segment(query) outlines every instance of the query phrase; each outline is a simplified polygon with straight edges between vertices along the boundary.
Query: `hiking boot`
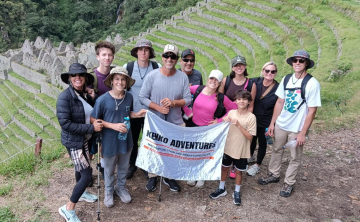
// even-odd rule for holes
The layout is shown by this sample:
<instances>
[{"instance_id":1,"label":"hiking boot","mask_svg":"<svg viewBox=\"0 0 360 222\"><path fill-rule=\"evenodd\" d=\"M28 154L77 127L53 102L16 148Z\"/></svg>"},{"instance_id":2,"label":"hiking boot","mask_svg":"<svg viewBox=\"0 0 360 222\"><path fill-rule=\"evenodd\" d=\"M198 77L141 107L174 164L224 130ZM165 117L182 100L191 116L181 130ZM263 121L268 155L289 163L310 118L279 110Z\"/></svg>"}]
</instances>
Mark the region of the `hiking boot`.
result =
<instances>
[{"instance_id":1,"label":"hiking boot","mask_svg":"<svg viewBox=\"0 0 360 222\"><path fill-rule=\"evenodd\" d=\"M251 176L255 176L256 174L260 172L260 167L256 164L252 165L247 171L247 175Z\"/></svg>"},{"instance_id":2,"label":"hiking boot","mask_svg":"<svg viewBox=\"0 0 360 222\"><path fill-rule=\"evenodd\" d=\"M234 166L231 166L231 169L229 175L230 178L235 179L236 175L235 169Z\"/></svg>"},{"instance_id":3,"label":"hiking boot","mask_svg":"<svg viewBox=\"0 0 360 222\"><path fill-rule=\"evenodd\" d=\"M248 163L255 163L255 158L253 154L251 157L247 159L248 161Z\"/></svg>"},{"instance_id":4,"label":"hiking boot","mask_svg":"<svg viewBox=\"0 0 360 222\"><path fill-rule=\"evenodd\" d=\"M261 185L267 185L269 183L277 183L281 180L280 179L279 177L274 177L273 174L271 174L267 177L264 177L259 179L258 182Z\"/></svg>"},{"instance_id":5,"label":"hiking boot","mask_svg":"<svg viewBox=\"0 0 360 222\"><path fill-rule=\"evenodd\" d=\"M137 169L137 167L135 166L129 166L129 167L126 177L127 179L131 179L136 171Z\"/></svg>"},{"instance_id":6,"label":"hiking boot","mask_svg":"<svg viewBox=\"0 0 360 222\"><path fill-rule=\"evenodd\" d=\"M197 181L197 182L195 187L198 188L204 188L205 181L204 180L201 180Z\"/></svg>"},{"instance_id":7,"label":"hiking boot","mask_svg":"<svg viewBox=\"0 0 360 222\"><path fill-rule=\"evenodd\" d=\"M233 200L234 198L233 202L234 204L240 206L241 204L241 196L240 192L234 191L233 195L232 193Z\"/></svg>"},{"instance_id":8,"label":"hiking boot","mask_svg":"<svg viewBox=\"0 0 360 222\"><path fill-rule=\"evenodd\" d=\"M225 187L224 189L216 188L218 189L209 195L211 197L209 198L216 199L222 196L226 196L227 194L226 189L225 191Z\"/></svg>"},{"instance_id":9,"label":"hiking boot","mask_svg":"<svg viewBox=\"0 0 360 222\"><path fill-rule=\"evenodd\" d=\"M196 181L194 180L188 180L187 182L187 186L188 185L192 187L196 185Z\"/></svg>"},{"instance_id":10,"label":"hiking boot","mask_svg":"<svg viewBox=\"0 0 360 222\"><path fill-rule=\"evenodd\" d=\"M155 191L156 189L157 181L157 177L152 177L151 179L150 177L146 185L146 189L151 192Z\"/></svg>"},{"instance_id":11,"label":"hiking boot","mask_svg":"<svg viewBox=\"0 0 360 222\"><path fill-rule=\"evenodd\" d=\"M98 198L96 195L90 193L85 190L81 197L80 197L78 201L84 201L92 203L92 202L96 202Z\"/></svg>"},{"instance_id":12,"label":"hiking boot","mask_svg":"<svg viewBox=\"0 0 360 222\"><path fill-rule=\"evenodd\" d=\"M117 188L113 189L115 190L115 194L120 198L122 202L126 203L130 203L131 201L132 200L130 195L127 189L125 188L120 189L119 187L119 189Z\"/></svg>"},{"instance_id":13,"label":"hiking boot","mask_svg":"<svg viewBox=\"0 0 360 222\"><path fill-rule=\"evenodd\" d=\"M104 205L109 208L113 207L114 206L113 193L109 193L105 191L104 201Z\"/></svg>"},{"instance_id":14,"label":"hiking boot","mask_svg":"<svg viewBox=\"0 0 360 222\"><path fill-rule=\"evenodd\" d=\"M81 222L79 218L77 216L75 212L75 210L68 210L66 209L66 205L63 206L58 209L59 214L67 221L65 222Z\"/></svg>"},{"instance_id":15,"label":"hiking boot","mask_svg":"<svg viewBox=\"0 0 360 222\"><path fill-rule=\"evenodd\" d=\"M170 190L174 192L179 192L181 188L180 187L176 181L172 179L163 178L165 179L163 181L165 185L169 186Z\"/></svg>"},{"instance_id":16,"label":"hiking boot","mask_svg":"<svg viewBox=\"0 0 360 222\"><path fill-rule=\"evenodd\" d=\"M288 197L291 196L293 188L293 185L289 185L285 183L284 184L281 190L280 191L280 196L284 197Z\"/></svg>"}]
</instances>

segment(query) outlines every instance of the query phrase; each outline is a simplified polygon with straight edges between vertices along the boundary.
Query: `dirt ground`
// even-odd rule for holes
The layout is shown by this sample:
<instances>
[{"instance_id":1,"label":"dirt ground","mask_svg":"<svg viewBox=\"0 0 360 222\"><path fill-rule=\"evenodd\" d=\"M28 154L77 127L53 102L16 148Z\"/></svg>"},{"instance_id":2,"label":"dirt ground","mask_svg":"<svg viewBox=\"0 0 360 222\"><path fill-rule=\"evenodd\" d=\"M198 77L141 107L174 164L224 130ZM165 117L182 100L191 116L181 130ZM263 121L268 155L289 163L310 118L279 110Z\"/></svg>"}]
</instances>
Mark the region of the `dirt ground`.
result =
<instances>
[{"instance_id":1,"label":"dirt ground","mask_svg":"<svg viewBox=\"0 0 360 222\"><path fill-rule=\"evenodd\" d=\"M132 196L133 201L129 204L122 203L118 197L114 197L115 203L114 208L106 208L103 203L103 181L101 181L100 204L100 221L335 221L360 221L360 128L349 130L344 130L333 133L318 135L312 135L305 148L302 165L291 197L287 198L278 195L282 185L284 173L288 165L289 151L285 152L283 160L281 179L280 183L262 186L256 183L260 177L265 175L271 152L271 146L261 167L261 172L254 177L244 175L241 189L242 199L242 206L234 206L231 194L234 189L234 180L228 178L226 182L227 196L215 200L209 199L209 194L217 188L219 181L207 181L203 190L187 186L185 181L179 181L182 188L180 193L171 192L168 187L163 185L162 201L158 202L158 189L150 194L145 188L146 181L141 170L136 171L135 177L127 181L127 186ZM67 202L75 181L73 171L70 167L56 172L50 180L48 187L40 187L45 195L44 201L36 209L46 208L51 214L51 221L63 221L62 217L58 214L57 209ZM76 207L77 214L81 221L97 221L97 203L79 202ZM88 190L93 193L97 193L96 185ZM97 171L93 171L96 179ZM29 200L29 204L34 204Z\"/></svg>"}]
</instances>

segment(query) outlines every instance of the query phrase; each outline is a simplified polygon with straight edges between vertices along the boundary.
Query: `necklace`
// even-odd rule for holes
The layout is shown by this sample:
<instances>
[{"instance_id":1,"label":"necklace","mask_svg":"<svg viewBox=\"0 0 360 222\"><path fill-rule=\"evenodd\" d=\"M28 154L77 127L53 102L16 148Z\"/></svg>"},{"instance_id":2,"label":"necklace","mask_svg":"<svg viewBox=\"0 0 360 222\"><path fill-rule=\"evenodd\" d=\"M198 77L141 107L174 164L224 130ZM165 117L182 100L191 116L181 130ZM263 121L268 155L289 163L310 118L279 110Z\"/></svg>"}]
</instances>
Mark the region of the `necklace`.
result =
<instances>
[{"instance_id":1,"label":"necklace","mask_svg":"<svg viewBox=\"0 0 360 222\"><path fill-rule=\"evenodd\" d=\"M138 66L138 71L141 79L142 81L147 73L148 69L150 65L150 61L143 76L142 75L140 71L139 65L137 62Z\"/></svg>"},{"instance_id":2,"label":"necklace","mask_svg":"<svg viewBox=\"0 0 360 222\"><path fill-rule=\"evenodd\" d=\"M114 96L115 104L115 108L116 106L115 110L118 110L118 108L122 103L124 100L126 95L126 91L124 91L124 96L120 102L118 104L116 99Z\"/></svg>"},{"instance_id":3,"label":"necklace","mask_svg":"<svg viewBox=\"0 0 360 222\"><path fill-rule=\"evenodd\" d=\"M294 83L294 80L293 79L296 74L295 73L292 77L292 82L294 86L299 80L300 78L301 80L301 78L304 72L302 72L300 76Z\"/></svg>"}]
</instances>

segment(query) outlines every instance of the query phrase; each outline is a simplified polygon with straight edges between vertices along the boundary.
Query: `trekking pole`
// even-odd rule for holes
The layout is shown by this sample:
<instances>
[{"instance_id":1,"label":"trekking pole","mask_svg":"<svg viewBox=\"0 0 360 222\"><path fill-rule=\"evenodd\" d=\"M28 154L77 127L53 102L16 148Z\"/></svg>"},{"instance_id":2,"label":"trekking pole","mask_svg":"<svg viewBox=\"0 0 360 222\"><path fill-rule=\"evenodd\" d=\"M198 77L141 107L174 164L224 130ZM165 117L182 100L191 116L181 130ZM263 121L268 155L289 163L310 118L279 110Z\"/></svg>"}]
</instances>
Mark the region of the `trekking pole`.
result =
<instances>
[{"instance_id":1,"label":"trekking pole","mask_svg":"<svg viewBox=\"0 0 360 222\"><path fill-rule=\"evenodd\" d=\"M97 209L97 221L100 221L100 166L101 168L100 159L100 146L102 138L101 133L102 132L99 132L97 138L96 137L96 142L98 146L98 158L97 165L98 169L97 182L98 198ZM97 121L100 122L102 121Z\"/></svg>"},{"instance_id":2,"label":"trekking pole","mask_svg":"<svg viewBox=\"0 0 360 222\"><path fill-rule=\"evenodd\" d=\"M161 202L161 198L162 184L163 177L161 175L160 180L160 184L159 191L158 202ZM167 121L167 118L168 114L165 114L165 121Z\"/></svg>"}]
</instances>

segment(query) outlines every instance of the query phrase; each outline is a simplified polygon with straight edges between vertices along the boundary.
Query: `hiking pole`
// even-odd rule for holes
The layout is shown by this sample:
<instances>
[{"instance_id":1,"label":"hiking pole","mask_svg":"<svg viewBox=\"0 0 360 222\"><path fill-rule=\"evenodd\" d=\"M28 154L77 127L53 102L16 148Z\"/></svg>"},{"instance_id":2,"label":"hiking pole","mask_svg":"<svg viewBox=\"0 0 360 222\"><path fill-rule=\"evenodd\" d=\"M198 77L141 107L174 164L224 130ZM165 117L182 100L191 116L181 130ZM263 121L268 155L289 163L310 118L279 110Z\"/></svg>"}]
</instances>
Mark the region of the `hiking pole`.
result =
<instances>
[{"instance_id":1,"label":"hiking pole","mask_svg":"<svg viewBox=\"0 0 360 222\"><path fill-rule=\"evenodd\" d=\"M161 198L162 184L163 177L161 175L160 178L160 184L159 191L158 202L161 202ZM167 121L167 118L168 114L164 114L165 118L165 121Z\"/></svg>"},{"instance_id":2,"label":"hiking pole","mask_svg":"<svg viewBox=\"0 0 360 222\"><path fill-rule=\"evenodd\" d=\"M98 158L97 164L98 170L97 185L98 195L97 212L97 221L100 221L100 166L101 168L100 159L100 146L102 138L101 133L102 132L98 132L98 135L96 139L96 142L98 146ZM97 121L100 122L102 121Z\"/></svg>"}]
</instances>

